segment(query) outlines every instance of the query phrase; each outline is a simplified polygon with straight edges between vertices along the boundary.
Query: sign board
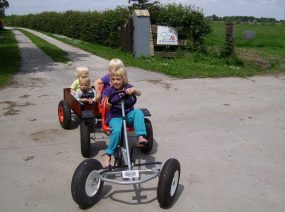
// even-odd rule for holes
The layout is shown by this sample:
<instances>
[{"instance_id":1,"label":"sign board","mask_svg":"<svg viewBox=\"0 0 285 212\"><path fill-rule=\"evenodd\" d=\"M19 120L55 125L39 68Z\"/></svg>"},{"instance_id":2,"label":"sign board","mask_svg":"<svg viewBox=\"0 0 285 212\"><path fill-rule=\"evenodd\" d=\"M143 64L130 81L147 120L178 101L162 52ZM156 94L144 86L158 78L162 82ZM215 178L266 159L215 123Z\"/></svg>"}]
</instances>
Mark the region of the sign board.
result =
<instances>
[{"instance_id":1,"label":"sign board","mask_svg":"<svg viewBox=\"0 0 285 212\"><path fill-rule=\"evenodd\" d=\"M122 176L124 179L129 178L127 179L139 178L139 171L137 170L128 170L126 171L122 171Z\"/></svg>"},{"instance_id":2,"label":"sign board","mask_svg":"<svg viewBox=\"0 0 285 212\"><path fill-rule=\"evenodd\" d=\"M157 26L157 44L160 45L178 45L178 34L176 29L172 27L166 26Z\"/></svg>"},{"instance_id":3,"label":"sign board","mask_svg":"<svg viewBox=\"0 0 285 212\"><path fill-rule=\"evenodd\" d=\"M243 30L243 38L246 40L250 40L254 39L256 35L254 31L249 30L245 30L244 32Z\"/></svg>"}]
</instances>

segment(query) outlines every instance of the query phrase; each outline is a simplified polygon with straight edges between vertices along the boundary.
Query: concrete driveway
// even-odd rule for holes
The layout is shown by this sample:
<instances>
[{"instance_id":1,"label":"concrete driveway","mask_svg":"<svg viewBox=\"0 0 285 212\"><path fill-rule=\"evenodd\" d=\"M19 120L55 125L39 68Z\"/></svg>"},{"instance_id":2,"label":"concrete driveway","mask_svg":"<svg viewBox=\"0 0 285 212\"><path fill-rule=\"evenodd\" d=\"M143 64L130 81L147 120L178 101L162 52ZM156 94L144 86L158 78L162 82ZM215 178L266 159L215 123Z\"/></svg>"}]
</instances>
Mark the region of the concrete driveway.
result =
<instances>
[{"instance_id":1,"label":"concrete driveway","mask_svg":"<svg viewBox=\"0 0 285 212\"><path fill-rule=\"evenodd\" d=\"M146 156L137 153L138 160L156 160L164 162L169 158L175 157L180 161L182 170L177 196L172 207L167 211L224 212L279 212L284 211L285 201L285 75L267 76L260 76L248 78L192 79L178 79L132 67L127 67L130 82L142 90L142 95L138 100L137 107L145 107L151 110L155 141L154 148L150 155ZM23 62L21 72L15 76L12 83L7 87L0 90L0 211L82 211L72 199L70 186L74 171L83 158L80 151L79 128L72 130L65 130L60 127L57 115L58 102L62 99L63 88L68 87L73 80L75 67L85 65L90 68L91 78L95 80L107 72L108 61L99 57L62 43L39 33L33 32L68 52L72 62L65 64L55 63L38 49L19 31L13 30L19 42ZM157 178L146 183L135 186L123 186L105 183L101 201L86 211L161 211L156 198ZM102 161L107 139L103 138L92 146L95 158Z\"/></svg>"}]
</instances>

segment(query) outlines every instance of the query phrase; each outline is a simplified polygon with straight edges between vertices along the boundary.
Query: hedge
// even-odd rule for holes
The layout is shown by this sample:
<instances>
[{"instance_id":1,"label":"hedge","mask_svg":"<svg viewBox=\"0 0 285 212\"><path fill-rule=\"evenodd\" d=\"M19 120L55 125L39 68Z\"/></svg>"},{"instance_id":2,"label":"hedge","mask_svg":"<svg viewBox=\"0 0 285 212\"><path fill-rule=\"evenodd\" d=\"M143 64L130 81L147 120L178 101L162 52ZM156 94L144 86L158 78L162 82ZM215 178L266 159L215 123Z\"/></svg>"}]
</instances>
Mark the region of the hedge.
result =
<instances>
[{"instance_id":1,"label":"hedge","mask_svg":"<svg viewBox=\"0 0 285 212\"><path fill-rule=\"evenodd\" d=\"M8 16L6 20L10 26L22 27L63 35L68 37L100 44L116 48L119 44L118 28L124 25L129 16L133 13L133 9L129 7L130 8L117 7L116 9L103 11L91 11L83 12L79 11L53 12L45 12L37 14L21 15L22 16L16 15ZM166 25L176 27L178 31L186 28L190 28L189 36L190 42L193 46L196 49L203 45L204 37L211 33L211 27L200 10L192 6L179 4L175 4L159 5L149 9L151 16L151 23L158 25Z\"/></svg>"}]
</instances>

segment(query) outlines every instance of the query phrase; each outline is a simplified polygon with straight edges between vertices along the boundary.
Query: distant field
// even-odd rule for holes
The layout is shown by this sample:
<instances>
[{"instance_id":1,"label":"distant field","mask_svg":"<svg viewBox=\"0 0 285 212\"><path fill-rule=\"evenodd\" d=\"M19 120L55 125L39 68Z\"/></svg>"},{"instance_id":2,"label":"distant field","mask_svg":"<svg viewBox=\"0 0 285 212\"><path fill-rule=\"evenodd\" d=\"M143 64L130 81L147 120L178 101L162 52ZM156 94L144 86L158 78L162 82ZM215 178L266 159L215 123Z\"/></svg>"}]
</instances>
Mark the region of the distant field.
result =
<instances>
[{"instance_id":1,"label":"distant field","mask_svg":"<svg viewBox=\"0 0 285 212\"><path fill-rule=\"evenodd\" d=\"M237 48L253 48L257 51L261 53L268 53L278 57L285 57L285 24L262 24L235 24L235 43ZM218 47L223 46L225 37L225 27L224 23L211 22L214 30L207 40L207 44L211 46ZM251 40L245 40L243 35L246 30L254 31L255 35L255 38Z\"/></svg>"}]
</instances>

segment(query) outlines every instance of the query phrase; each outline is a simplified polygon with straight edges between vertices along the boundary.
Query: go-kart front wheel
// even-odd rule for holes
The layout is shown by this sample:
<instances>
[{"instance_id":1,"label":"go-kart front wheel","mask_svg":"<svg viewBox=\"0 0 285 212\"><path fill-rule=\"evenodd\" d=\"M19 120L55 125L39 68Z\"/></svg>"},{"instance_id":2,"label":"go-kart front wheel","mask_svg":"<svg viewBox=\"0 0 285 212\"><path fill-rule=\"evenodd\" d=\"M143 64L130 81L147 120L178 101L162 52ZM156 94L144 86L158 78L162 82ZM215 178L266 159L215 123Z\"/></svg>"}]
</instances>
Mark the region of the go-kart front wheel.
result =
<instances>
[{"instance_id":1,"label":"go-kart front wheel","mask_svg":"<svg viewBox=\"0 0 285 212\"><path fill-rule=\"evenodd\" d=\"M59 103L58 108L58 115L59 121L63 129L70 129L71 125L71 111L70 106L69 106L67 101L63 100L62 99Z\"/></svg>"},{"instance_id":2,"label":"go-kart front wheel","mask_svg":"<svg viewBox=\"0 0 285 212\"><path fill-rule=\"evenodd\" d=\"M100 179L98 171L99 170L103 168L101 164L98 160L94 159L87 159L80 163L79 165L75 171L72 180L71 187L71 191L73 199L77 204L83 208L87 208L92 206L98 202L100 198L100 193L103 187L104 182Z\"/></svg>"},{"instance_id":3,"label":"go-kart front wheel","mask_svg":"<svg viewBox=\"0 0 285 212\"><path fill-rule=\"evenodd\" d=\"M166 208L170 206L174 199L179 184L180 174L180 164L178 160L173 158L167 160L163 167L159 177L157 192L157 198L161 208Z\"/></svg>"}]
</instances>

